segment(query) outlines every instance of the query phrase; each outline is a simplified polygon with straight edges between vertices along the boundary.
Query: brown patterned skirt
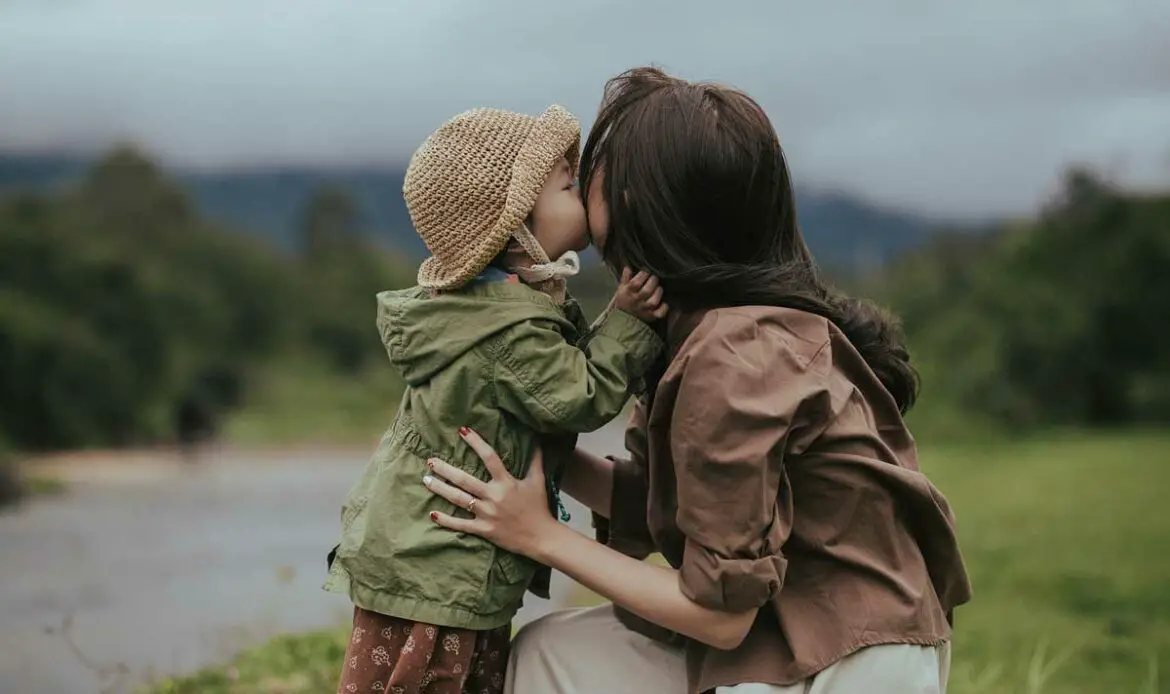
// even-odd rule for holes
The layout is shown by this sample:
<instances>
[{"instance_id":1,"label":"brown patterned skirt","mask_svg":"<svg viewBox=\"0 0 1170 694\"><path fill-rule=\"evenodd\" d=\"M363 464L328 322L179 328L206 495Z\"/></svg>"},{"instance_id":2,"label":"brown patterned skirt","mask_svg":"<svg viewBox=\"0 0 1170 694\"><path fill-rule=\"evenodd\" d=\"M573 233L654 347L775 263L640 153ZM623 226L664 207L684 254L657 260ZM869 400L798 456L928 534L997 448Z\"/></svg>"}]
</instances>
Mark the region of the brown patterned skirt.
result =
<instances>
[{"instance_id":1,"label":"brown patterned skirt","mask_svg":"<svg viewBox=\"0 0 1170 694\"><path fill-rule=\"evenodd\" d=\"M498 694L503 691L511 633L509 625L488 632L436 626L387 616L355 607L353 627L338 688L338 694L370 693L385 694Z\"/></svg>"}]
</instances>

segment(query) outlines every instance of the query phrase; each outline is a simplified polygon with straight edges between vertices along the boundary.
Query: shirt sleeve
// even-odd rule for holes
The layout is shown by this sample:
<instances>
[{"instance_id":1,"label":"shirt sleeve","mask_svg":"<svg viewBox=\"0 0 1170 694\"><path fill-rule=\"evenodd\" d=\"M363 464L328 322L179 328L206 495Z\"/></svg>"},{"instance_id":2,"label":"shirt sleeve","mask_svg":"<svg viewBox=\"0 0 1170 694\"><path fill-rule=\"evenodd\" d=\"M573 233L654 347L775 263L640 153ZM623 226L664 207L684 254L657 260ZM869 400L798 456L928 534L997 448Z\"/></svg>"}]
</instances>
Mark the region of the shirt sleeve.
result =
<instances>
[{"instance_id":1,"label":"shirt sleeve","mask_svg":"<svg viewBox=\"0 0 1170 694\"><path fill-rule=\"evenodd\" d=\"M619 552L638 559L644 559L656 549L649 531L647 521L649 488L647 473L646 415L644 403L639 401L633 411L625 434L625 444L629 458L609 457L614 466L611 491L610 518L594 513L593 517L596 539Z\"/></svg>"},{"instance_id":2,"label":"shirt sleeve","mask_svg":"<svg viewBox=\"0 0 1170 694\"><path fill-rule=\"evenodd\" d=\"M598 320L584 349L569 344L553 322L535 320L521 323L491 343L494 390L499 407L516 417L525 425L542 432L588 432L596 430L620 415L640 379L662 350L662 341L650 327L636 318L621 311L612 311Z\"/></svg>"},{"instance_id":3,"label":"shirt sleeve","mask_svg":"<svg viewBox=\"0 0 1170 694\"><path fill-rule=\"evenodd\" d=\"M671 426L671 448L677 480L677 525L686 538L679 582L686 597L705 607L726 612L741 612L762 606L776 596L783 583L787 563L782 551L793 523L793 500L785 463L791 440L807 427L817 409L829 407L820 361L828 358L828 345L798 354L779 330L764 328L748 318L722 315L706 335L697 338L684 365Z\"/></svg>"}]
</instances>

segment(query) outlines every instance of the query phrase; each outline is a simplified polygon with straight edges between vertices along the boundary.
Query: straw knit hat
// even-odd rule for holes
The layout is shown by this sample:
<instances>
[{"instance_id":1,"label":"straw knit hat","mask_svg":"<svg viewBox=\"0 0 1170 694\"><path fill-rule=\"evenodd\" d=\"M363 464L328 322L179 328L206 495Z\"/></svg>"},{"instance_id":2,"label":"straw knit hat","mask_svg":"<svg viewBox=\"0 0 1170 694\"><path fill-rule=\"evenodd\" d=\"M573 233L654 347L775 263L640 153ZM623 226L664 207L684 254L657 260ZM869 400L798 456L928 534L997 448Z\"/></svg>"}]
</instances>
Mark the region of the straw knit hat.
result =
<instances>
[{"instance_id":1,"label":"straw knit hat","mask_svg":"<svg viewBox=\"0 0 1170 694\"><path fill-rule=\"evenodd\" d=\"M478 275L514 237L538 266L554 265L524 223L556 161L566 156L575 170L579 158L580 125L566 109L554 104L537 117L497 109L479 108L461 113L437 128L412 156L405 177L403 195L415 228L432 254L419 268L418 285L439 291L457 289ZM539 276L532 279L556 282L559 278Z\"/></svg>"}]
</instances>

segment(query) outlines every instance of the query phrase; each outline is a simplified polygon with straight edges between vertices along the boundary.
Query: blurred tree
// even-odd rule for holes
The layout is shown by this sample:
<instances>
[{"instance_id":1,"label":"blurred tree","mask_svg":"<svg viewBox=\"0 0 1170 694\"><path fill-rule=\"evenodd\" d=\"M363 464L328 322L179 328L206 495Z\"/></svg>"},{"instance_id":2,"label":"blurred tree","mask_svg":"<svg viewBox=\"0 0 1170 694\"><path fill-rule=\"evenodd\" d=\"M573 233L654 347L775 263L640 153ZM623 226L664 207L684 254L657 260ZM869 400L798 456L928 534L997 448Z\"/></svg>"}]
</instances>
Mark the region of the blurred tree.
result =
<instances>
[{"instance_id":1,"label":"blurred tree","mask_svg":"<svg viewBox=\"0 0 1170 694\"><path fill-rule=\"evenodd\" d=\"M302 235L302 247L306 260L312 263L329 261L339 254L344 255L353 251L361 243L360 224L360 212L357 204L347 192L335 186L327 186L318 190L309 201L302 215L301 225Z\"/></svg>"},{"instance_id":2,"label":"blurred tree","mask_svg":"<svg viewBox=\"0 0 1170 694\"><path fill-rule=\"evenodd\" d=\"M129 146L121 146L99 161L86 177L79 192L80 200L87 210L87 221L96 227L94 231L110 231L140 239L147 234L180 234L197 221L194 207L186 194L177 184L166 178L161 170L143 154Z\"/></svg>"},{"instance_id":3,"label":"blurred tree","mask_svg":"<svg viewBox=\"0 0 1170 694\"><path fill-rule=\"evenodd\" d=\"M1160 317L1170 315L1170 196L1127 195L1084 170L1069 171L1061 193L1032 224L1009 226L982 240L945 237L898 263L886 277L884 292L905 318L913 348L932 362L937 387L966 405L1020 428L1053 423L1117 424L1125 422L1170 420L1170 363L1165 346L1170 330Z\"/></svg>"},{"instance_id":4,"label":"blurred tree","mask_svg":"<svg viewBox=\"0 0 1170 694\"><path fill-rule=\"evenodd\" d=\"M24 495L25 489L9 450L4 442L0 440L0 507L16 502Z\"/></svg>"},{"instance_id":5,"label":"blurred tree","mask_svg":"<svg viewBox=\"0 0 1170 694\"><path fill-rule=\"evenodd\" d=\"M329 186L319 190L306 206L301 223L304 241L304 282L308 317L308 340L333 366L345 373L355 373L385 353L375 327L375 294L381 291L411 286L413 273L404 265L372 246L371 237L359 228L362 212L352 198L342 189Z\"/></svg>"},{"instance_id":6,"label":"blurred tree","mask_svg":"<svg viewBox=\"0 0 1170 694\"><path fill-rule=\"evenodd\" d=\"M209 435L223 411L243 402L254 365L281 352L314 349L339 365L361 363L378 345L372 326L372 292L396 284L389 260L354 240L353 213L333 194L321 196L306 226L326 249L308 268L245 235L202 220L181 189L146 157L130 148L119 148L97 163L78 187L52 195L17 194L0 200L0 432L21 448L128 444ZM323 348L309 339L324 332L334 335Z\"/></svg>"}]
</instances>

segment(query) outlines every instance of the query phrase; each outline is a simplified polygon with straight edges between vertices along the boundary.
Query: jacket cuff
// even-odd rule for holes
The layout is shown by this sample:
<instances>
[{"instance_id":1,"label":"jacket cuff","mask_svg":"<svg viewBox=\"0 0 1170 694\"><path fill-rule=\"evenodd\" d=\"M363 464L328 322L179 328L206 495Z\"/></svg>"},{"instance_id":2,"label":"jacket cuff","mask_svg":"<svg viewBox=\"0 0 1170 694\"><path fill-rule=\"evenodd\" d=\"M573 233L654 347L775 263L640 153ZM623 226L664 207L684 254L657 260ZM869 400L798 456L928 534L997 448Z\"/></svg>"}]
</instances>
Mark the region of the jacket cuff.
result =
<instances>
[{"instance_id":1,"label":"jacket cuff","mask_svg":"<svg viewBox=\"0 0 1170 694\"><path fill-rule=\"evenodd\" d=\"M770 601L778 594L782 584L787 562L785 558L777 554L754 558L726 558L688 538L685 546L683 562L680 571L680 587L685 596L701 606L724 612L737 613L758 608Z\"/></svg>"},{"instance_id":2,"label":"jacket cuff","mask_svg":"<svg viewBox=\"0 0 1170 694\"><path fill-rule=\"evenodd\" d=\"M632 375L640 377L652 366L665 347L665 343L653 328L639 319L619 309L611 309L603 313L592 326L591 340L602 336L610 338L621 344L627 352L630 362Z\"/></svg>"}]
</instances>

